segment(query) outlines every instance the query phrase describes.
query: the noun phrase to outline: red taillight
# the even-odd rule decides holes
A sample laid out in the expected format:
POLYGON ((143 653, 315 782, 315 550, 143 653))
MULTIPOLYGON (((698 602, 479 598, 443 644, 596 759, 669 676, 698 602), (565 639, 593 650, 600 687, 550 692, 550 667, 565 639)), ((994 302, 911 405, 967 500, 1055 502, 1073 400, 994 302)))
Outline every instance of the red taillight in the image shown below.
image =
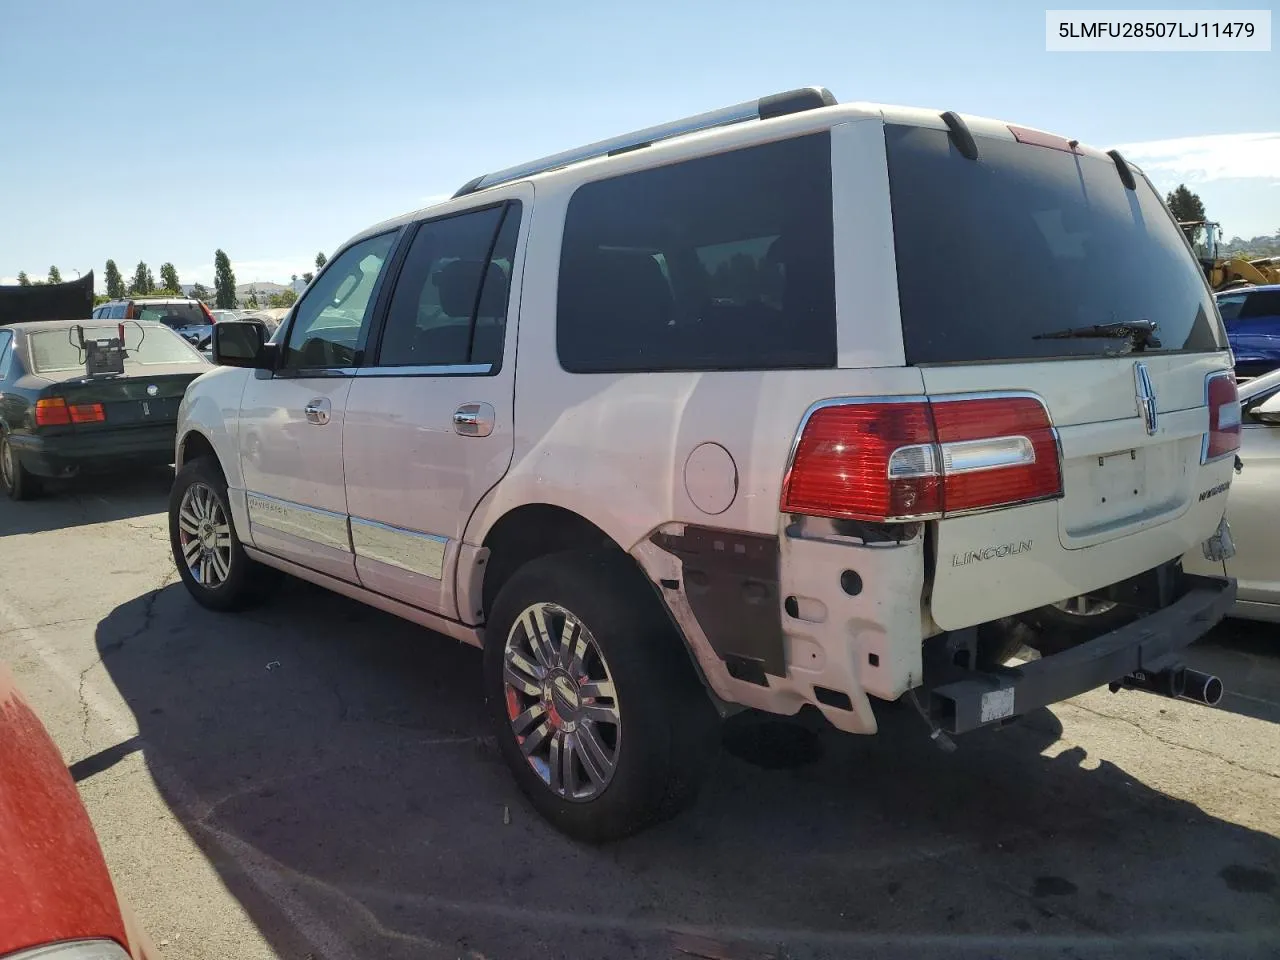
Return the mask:
POLYGON ((1202 463, 1209 463, 1235 453, 1240 447, 1241 411, 1236 380, 1233 371, 1221 371, 1206 376, 1206 400, 1209 410, 1209 430, 1205 435, 1202 448, 1202 463))
POLYGON ((1008 396, 859 404, 834 404, 817 408, 806 421, 784 484, 781 508, 783 512, 874 521, 924 519, 1060 496, 1063 491, 1056 439, 1045 406, 1034 397, 1008 396))
POLYGON ((69 425, 71 421, 70 414, 64 398, 58 397, 37 400, 35 411, 35 421, 37 426, 54 426, 69 425))
POLYGON ((71 405, 69 409, 71 422, 77 424, 102 422, 106 419, 102 403, 92 403, 90 404, 79 404, 71 405))
POLYGON ((928 402, 911 402, 867 404, 839 404, 816 408, 807 420, 784 484, 782 504, 783 512, 866 520, 939 513, 940 494, 933 443, 934 433, 928 402))
POLYGON ((938 441, 941 446, 944 478, 944 506, 947 514, 1052 497, 1062 493, 1057 442, 1045 406, 1036 398, 1016 396, 1012 397, 949 400, 932 403, 938 441))

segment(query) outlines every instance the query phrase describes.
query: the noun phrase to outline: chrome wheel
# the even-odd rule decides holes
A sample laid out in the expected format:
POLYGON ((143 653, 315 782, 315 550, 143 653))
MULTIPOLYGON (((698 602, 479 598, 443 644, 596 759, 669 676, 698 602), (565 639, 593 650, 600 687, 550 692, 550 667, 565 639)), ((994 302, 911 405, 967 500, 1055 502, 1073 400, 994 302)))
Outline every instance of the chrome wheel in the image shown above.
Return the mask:
POLYGON ((0 439, 0 476, 6 489, 12 489, 16 472, 16 464, 11 444, 5 439, 0 439))
POLYGON ((1083 617, 1097 616, 1108 613, 1117 607, 1115 602, 1085 595, 1081 595, 1058 602, 1052 605, 1066 614, 1083 617))
POLYGON ((204 483, 193 483, 183 495, 179 511, 179 541, 184 561, 195 581, 207 587, 215 588, 225 583, 231 571, 231 553, 232 543, 230 526, 220 501, 212 489, 204 483))
POLYGON ((526 608, 514 623, 506 639, 503 654, 503 680, 508 720, 523 755, 547 787, 560 798, 578 801, 594 800, 609 784, 616 768, 621 735, 620 714, 613 678, 596 641, 584 624, 571 612, 553 603, 537 603, 526 608))

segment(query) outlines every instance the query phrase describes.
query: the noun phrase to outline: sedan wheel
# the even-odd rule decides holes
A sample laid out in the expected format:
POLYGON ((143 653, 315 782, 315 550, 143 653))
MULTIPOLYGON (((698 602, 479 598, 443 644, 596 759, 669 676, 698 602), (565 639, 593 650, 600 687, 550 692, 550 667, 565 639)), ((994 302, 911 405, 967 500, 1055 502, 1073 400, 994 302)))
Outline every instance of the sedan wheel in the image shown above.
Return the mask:
POLYGON ((40 493, 40 480, 23 466, 7 436, 0 434, 0 486, 12 500, 27 500, 40 493))
POLYGON ((514 622, 505 641, 503 679, 508 718, 519 747, 537 776, 559 798, 576 801, 591 801, 608 786, 616 769, 621 740, 621 719, 616 690, 609 667, 589 629, 570 611, 553 603, 536 603, 527 607, 514 622))
POLYGON ((232 542, 230 525, 219 499, 208 485, 198 482, 188 487, 183 496, 179 510, 178 525, 182 556, 194 580, 205 587, 215 588, 225 583, 230 575, 232 559, 232 542))

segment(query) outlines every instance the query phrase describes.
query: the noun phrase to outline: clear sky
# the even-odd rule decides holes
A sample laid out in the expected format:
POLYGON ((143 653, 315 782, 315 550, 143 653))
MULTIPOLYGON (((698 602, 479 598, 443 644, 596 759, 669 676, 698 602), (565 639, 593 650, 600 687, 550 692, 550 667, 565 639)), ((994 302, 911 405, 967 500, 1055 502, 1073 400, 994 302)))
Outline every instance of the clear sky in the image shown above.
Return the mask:
POLYGON ((226 249, 240 281, 284 281, 367 225, 446 195, 477 174, 616 133, 796 86, 827 85, 841 101, 872 100, 957 110, 1027 123, 1106 148, 1119 145, 1165 189, 1186 180, 1231 237, 1280 230, 1280 53, 1046 54, 1043 3, 647 0, 643 3, 579 3, 284 0, 0 0, 0 283, 24 270, 38 278, 56 263, 67 278, 102 265, 112 257, 128 277, 137 261, 175 263, 183 282, 211 282, 214 249, 226 249))

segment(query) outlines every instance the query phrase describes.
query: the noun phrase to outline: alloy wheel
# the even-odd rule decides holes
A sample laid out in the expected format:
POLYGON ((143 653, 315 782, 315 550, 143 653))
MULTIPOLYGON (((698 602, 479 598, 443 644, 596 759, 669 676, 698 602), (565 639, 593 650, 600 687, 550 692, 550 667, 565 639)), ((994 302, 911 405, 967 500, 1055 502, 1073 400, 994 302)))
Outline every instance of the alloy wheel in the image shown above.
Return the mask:
POLYGON ((597 643, 588 628, 570 611, 553 603, 536 603, 526 608, 516 620, 506 638, 503 654, 503 679, 508 719, 520 750, 544 784, 561 799, 588 802, 601 794, 611 781, 617 765, 621 740, 621 717, 613 677, 597 643))
POLYGON ((5 439, 0 438, 0 476, 6 489, 12 489, 16 472, 16 466, 11 444, 5 439))
POLYGON ((215 588, 224 584, 230 574, 232 541, 230 525, 221 503, 211 487, 203 483, 194 483, 184 492, 179 511, 179 541, 184 561, 193 578, 204 587, 215 588))
POLYGON ((1103 615, 1115 609, 1117 603, 1104 599, 1085 595, 1081 595, 1058 602, 1052 605, 1063 612, 1076 616, 1087 617, 1103 615))

